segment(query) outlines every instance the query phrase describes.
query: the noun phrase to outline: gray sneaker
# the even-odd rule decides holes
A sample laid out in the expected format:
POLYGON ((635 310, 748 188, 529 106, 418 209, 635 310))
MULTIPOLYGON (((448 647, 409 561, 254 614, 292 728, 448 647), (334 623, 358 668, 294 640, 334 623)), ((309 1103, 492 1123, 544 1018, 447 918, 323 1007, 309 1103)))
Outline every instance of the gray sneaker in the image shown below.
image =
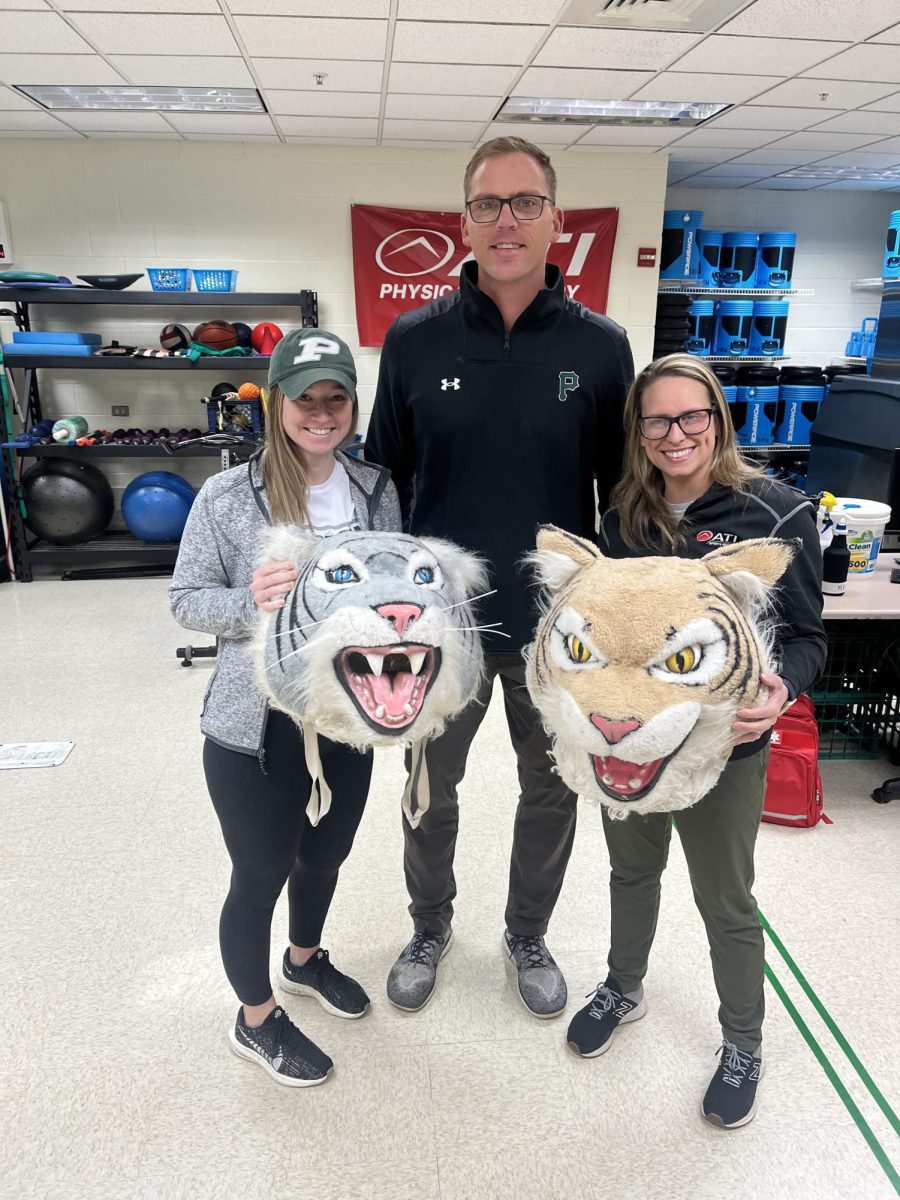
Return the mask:
POLYGON ((563 975, 546 947, 544 938, 540 936, 513 936, 507 929, 503 936, 503 948, 509 969, 516 972, 517 991, 525 1006, 534 1016, 544 1019, 559 1015, 565 1008, 567 1001, 567 988, 563 975))
POLYGON ((420 1010, 432 996, 435 987, 438 963, 451 947, 452 929, 444 937, 427 930, 421 933, 416 933, 404 949, 390 970, 387 983, 387 997, 395 1007, 412 1012, 420 1010))

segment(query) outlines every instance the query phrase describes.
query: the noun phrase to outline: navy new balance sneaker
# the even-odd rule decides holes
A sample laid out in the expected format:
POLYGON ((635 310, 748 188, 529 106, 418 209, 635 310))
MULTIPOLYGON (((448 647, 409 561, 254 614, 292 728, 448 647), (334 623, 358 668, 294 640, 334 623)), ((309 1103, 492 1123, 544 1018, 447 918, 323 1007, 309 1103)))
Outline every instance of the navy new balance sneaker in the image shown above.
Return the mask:
POLYGON ((601 1055, 609 1048, 614 1033, 620 1024, 636 1021, 645 1015, 647 1007, 642 986, 637 998, 629 998, 622 993, 621 985, 610 975, 604 984, 599 985, 589 1004, 580 1010, 571 1021, 567 1033, 567 1043, 574 1052, 584 1057, 595 1057, 601 1055))
POLYGON ((757 1088, 764 1071, 761 1055, 739 1050, 736 1045, 725 1039, 717 1052, 720 1056, 719 1064, 702 1101, 702 1114, 705 1119, 719 1128, 728 1129, 738 1128, 750 1122, 754 1117, 757 1105, 757 1088))

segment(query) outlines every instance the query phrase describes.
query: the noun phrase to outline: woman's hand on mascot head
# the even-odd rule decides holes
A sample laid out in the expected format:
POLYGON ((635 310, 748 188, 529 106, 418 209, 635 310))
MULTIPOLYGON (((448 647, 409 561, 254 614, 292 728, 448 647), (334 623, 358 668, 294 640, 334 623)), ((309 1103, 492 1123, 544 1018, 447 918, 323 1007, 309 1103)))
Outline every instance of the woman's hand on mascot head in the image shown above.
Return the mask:
POLYGON ((768 691, 768 698, 765 703, 757 707, 738 710, 732 728, 735 734, 733 744, 738 745, 755 741, 771 728, 790 700, 790 695, 786 686, 779 676, 772 674, 764 674, 759 677, 762 684, 768 691))
POLYGON ((252 576, 250 588, 256 606, 263 611, 270 612, 283 607, 286 595, 291 591, 298 576, 298 571, 291 561, 281 561, 268 563, 256 570, 252 576))

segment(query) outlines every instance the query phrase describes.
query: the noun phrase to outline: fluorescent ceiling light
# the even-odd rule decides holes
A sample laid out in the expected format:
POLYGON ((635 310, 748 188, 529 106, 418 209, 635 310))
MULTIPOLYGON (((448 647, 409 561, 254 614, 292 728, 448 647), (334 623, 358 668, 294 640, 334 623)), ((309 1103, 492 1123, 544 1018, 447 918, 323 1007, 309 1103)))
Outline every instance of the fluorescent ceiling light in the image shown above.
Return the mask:
POLYGON ((699 103, 688 101, 597 100, 517 97, 510 97, 493 119, 514 122, 581 124, 590 125, 697 126, 732 106, 726 103, 699 103))
POLYGON ((267 111, 255 88, 140 87, 122 85, 106 86, 74 85, 29 85, 15 84, 15 89, 50 110, 180 111, 184 112, 263 113, 267 111))
POLYGON ((781 173, 776 177, 837 180, 844 179, 852 179, 876 182, 881 181, 890 182, 900 179, 900 165, 891 168, 843 167, 822 165, 801 166, 781 173))

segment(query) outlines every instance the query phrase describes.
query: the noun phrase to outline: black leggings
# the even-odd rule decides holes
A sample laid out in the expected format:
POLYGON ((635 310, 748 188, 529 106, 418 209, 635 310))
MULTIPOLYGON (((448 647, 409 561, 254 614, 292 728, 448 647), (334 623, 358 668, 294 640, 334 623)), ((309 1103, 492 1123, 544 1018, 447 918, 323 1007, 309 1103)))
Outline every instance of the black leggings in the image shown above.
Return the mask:
POLYGON ((372 753, 360 753, 319 736, 319 747, 324 775, 332 791, 332 807, 316 827, 311 825, 305 813, 311 782, 305 762, 302 738, 297 726, 286 715, 272 711, 269 715, 265 738, 266 774, 255 756, 228 750, 206 738, 202 755, 206 781, 232 863, 231 886, 220 917, 220 947, 226 975, 242 1004, 261 1005, 272 995, 269 970, 272 913, 286 880, 288 884, 290 941, 299 946, 317 946, 337 882, 339 870, 350 851, 366 803, 372 768, 372 753))

